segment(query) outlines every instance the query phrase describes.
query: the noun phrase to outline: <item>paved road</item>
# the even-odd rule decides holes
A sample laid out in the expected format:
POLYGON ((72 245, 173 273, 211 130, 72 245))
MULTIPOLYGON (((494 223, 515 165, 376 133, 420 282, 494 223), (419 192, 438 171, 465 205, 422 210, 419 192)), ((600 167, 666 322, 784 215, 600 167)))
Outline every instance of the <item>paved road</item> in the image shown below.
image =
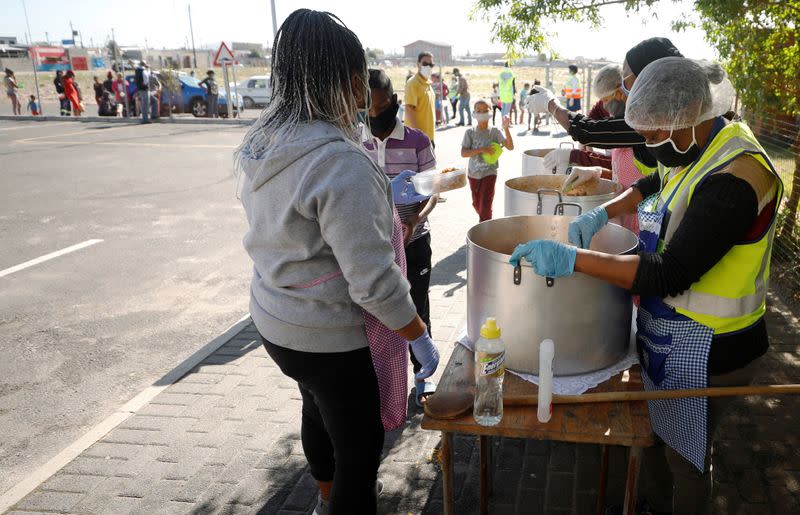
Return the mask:
POLYGON ((87 240, 100 239, 104 241, 0 278, 0 339, 3 356, 0 365, 0 489, 4 491, 246 313, 249 262, 239 243, 246 225, 235 190, 231 153, 246 131, 240 127, 191 127, 183 125, 138 125, 63 123, 0 122, 0 271, 87 240))
MULTIPOLYGON (((53 100, 45 100, 42 106, 44 111, 44 115, 51 116, 58 116, 60 112, 60 106, 58 102, 53 100)), ((4 95, 0 100, 0 115, 12 115, 12 108, 9 100, 4 95)), ((252 109, 245 109, 242 113, 242 118, 251 119, 257 117, 261 110, 259 107, 252 109)), ((85 114, 91 116, 97 116, 97 106, 92 98, 90 101, 85 103, 87 109, 85 114)), ((27 106, 28 96, 22 95, 23 105, 23 115, 30 115, 27 111, 27 106)), ((182 113, 180 114, 174 114, 174 116, 184 118, 195 118, 190 113, 182 113)))

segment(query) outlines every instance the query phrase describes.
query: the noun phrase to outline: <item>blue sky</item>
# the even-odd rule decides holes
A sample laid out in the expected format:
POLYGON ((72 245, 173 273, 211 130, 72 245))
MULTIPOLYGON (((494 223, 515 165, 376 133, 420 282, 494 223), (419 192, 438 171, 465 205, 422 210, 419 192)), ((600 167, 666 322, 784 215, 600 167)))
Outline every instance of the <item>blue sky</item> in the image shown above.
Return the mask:
MULTIPOLYGON (((46 31, 53 42, 70 36, 69 21, 82 33, 86 43, 100 44, 110 38, 112 26, 121 45, 146 45, 157 48, 183 46, 189 39, 187 5, 191 2, 196 45, 216 48, 221 40, 271 43, 272 25, 269 0, 192 0, 136 0, 132 1, 100 0, 65 1, 61 0, 26 0, 33 40, 44 40, 46 31), (124 13, 117 11, 115 5, 125 5, 124 13)), ((304 7, 334 12, 357 33, 365 46, 400 51, 403 45, 417 39, 425 39, 451 42, 456 54, 503 51, 501 45, 491 43, 491 25, 487 21, 470 21, 471 1, 447 0, 406 0, 391 2, 369 2, 350 0, 326 1, 276 0, 278 24, 294 9, 304 7)), ((671 31, 669 22, 692 10, 691 2, 663 0, 658 6, 658 20, 651 11, 641 16, 627 17, 620 6, 608 6, 602 11, 605 21, 603 27, 594 30, 577 24, 561 24, 547 28, 554 34, 550 41, 555 50, 565 57, 607 58, 621 61, 627 49, 642 39, 653 36, 668 36, 688 57, 714 59, 715 53, 704 40, 700 29, 677 34, 671 31)), ((0 35, 13 35, 25 42, 25 23, 21 0, 1 0, 3 15, 0 19, 0 35)))

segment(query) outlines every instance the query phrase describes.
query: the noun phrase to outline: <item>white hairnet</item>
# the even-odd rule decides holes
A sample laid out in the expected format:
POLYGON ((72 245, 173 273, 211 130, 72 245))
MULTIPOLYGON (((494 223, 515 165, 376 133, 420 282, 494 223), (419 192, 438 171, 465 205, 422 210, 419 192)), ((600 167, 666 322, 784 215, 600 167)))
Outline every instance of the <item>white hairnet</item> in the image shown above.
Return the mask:
POLYGON ((657 60, 646 66, 635 82, 627 102, 625 116, 626 123, 636 130, 675 130, 695 126, 702 122, 724 114, 730 110, 736 93, 724 70, 717 64, 702 64, 696 61, 681 57, 668 57, 657 60))
POLYGON ((611 95, 619 88, 622 82, 622 67, 617 64, 608 64, 599 70, 593 80, 593 90, 597 97, 602 99, 611 95))

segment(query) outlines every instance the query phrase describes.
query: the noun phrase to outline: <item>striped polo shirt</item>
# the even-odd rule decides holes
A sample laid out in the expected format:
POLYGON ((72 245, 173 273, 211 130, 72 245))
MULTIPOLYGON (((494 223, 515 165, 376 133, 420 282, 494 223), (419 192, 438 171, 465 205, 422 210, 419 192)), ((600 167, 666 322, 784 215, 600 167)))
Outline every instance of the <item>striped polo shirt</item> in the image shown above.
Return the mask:
MULTIPOLYGON (((398 118, 393 130, 385 140, 381 141, 365 130, 363 132, 363 144, 369 156, 386 174, 391 179, 404 170, 419 172, 431 169, 437 165, 429 138, 420 130, 408 127, 398 118)), ((401 221, 406 222, 422 209, 422 203, 396 205, 401 221)), ((414 241, 430 232, 430 224, 426 217, 417 227, 410 240, 414 241)))

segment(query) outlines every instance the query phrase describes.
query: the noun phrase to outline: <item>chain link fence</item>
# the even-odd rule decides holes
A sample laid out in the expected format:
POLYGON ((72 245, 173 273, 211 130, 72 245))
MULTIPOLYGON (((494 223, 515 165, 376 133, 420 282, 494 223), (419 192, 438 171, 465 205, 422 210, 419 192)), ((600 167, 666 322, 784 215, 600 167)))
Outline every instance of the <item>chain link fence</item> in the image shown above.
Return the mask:
POLYGON ((771 286, 779 292, 783 298, 795 306, 800 306, 800 218, 797 205, 800 201, 800 117, 784 116, 760 112, 754 109, 743 108, 742 117, 750 126, 760 143, 764 146, 784 184, 784 197, 778 211, 776 235, 773 249, 771 273, 771 286))

